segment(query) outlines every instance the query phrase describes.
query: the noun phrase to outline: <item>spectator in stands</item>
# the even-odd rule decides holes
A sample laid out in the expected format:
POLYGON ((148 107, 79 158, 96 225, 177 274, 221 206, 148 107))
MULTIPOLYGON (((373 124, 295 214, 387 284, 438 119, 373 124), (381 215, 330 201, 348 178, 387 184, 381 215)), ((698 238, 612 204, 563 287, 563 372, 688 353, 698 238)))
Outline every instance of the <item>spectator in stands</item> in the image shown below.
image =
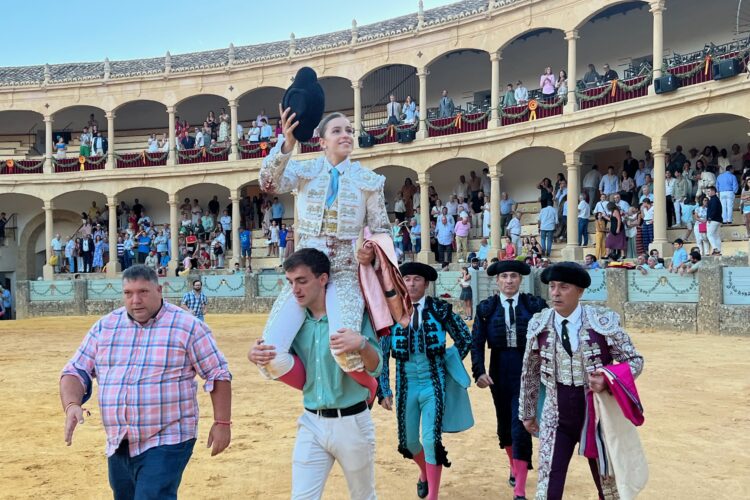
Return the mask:
POLYGON ((61 272, 61 267, 63 264, 63 244, 61 239, 59 233, 55 234, 50 243, 53 255, 56 257, 56 264, 52 267, 54 267, 54 272, 58 273, 61 272))
POLYGON ((241 123, 238 120, 237 127, 237 135, 238 141, 240 141, 244 140, 244 129, 241 123))
POLYGON ((538 217, 538 229, 541 236, 542 255, 549 257, 551 253, 553 235, 559 221, 558 220, 557 212, 551 204, 542 199, 541 204, 542 208, 538 217))
POLYGON ((267 257, 273 257, 278 256, 279 230, 280 228, 278 225, 276 220, 272 220, 268 232, 268 248, 267 257))
POLYGON ((417 120, 417 110, 416 103, 412 99, 410 95, 407 95, 404 103, 402 109, 405 124, 414 124, 417 120))
POLYGON ((618 73, 614 70, 610 68, 609 64, 604 64, 603 69, 604 73, 602 76, 602 80, 606 83, 619 78, 618 73))
POLYGON ((610 224, 610 230, 605 242, 606 246, 609 251, 607 258, 613 260, 617 261, 621 258, 627 247, 623 214, 618 206, 612 202, 609 207, 611 211, 610 224))
POLYGON ((649 245, 653 242, 654 233, 653 232, 654 209, 650 198, 644 198, 641 202, 641 214, 642 224, 641 228, 642 234, 642 245, 644 250, 648 250, 649 245))
POLYGON ((218 223, 220 227, 224 234, 226 243, 226 247, 231 250, 232 248, 232 237, 231 233, 232 225, 232 219, 229 214, 229 210, 224 209, 218 223))
POLYGON ((581 246, 588 246, 589 239, 588 230, 588 225, 591 212, 590 206, 586 200, 586 195, 582 192, 579 196, 578 211, 577 215, 578 223, 578 244, 581 246))
POLYGON ((270 141, 273 136, 274 138, 274 131, 273 127, 269 124, 267 120, 262 120, 260 123, 260 141, 270 141))
POLYGON ((156 253, 156 251, 152 250, 151 250, 145 259, 144 264, 148 267, 156 271, 157 268, 159 263, 159 259, 156 253))
POLYGON ((412 217, 414 214, 415 200, 415 196, 418 192, 418 187, 413 183, 412 179, 407 177, 400 191, 406 208, 405 213, 406 217, 412 217))
POLYGON ((406 217, 406 205, 404 201, 402 193, 399 191, 397 194, 397 198, 394 204, 394 212, 395 218, 397 223, 403 222, 406 217))
POLYGON ((275 132, 275 136, 277 140, 281 138, 283 135, 283 131, 282 127, 281 120, 277 120, 277 123, 274 130, 275 132))
POLYGON ((450 263, 451 261, 452 248, 454 236, 454 227, 450 225, 447 216, 443 215, 438 221, 435 228, 435 233, 438 246, 438 260, 443 263, 450 263))
POLYGON ((707 209, 707 235, 711 248, 711 255, 721 255, 721 243, 720 227, 723 222, 722 211, 722 205, 717 193, 717 189, 714 185, 708 188, 709 198, 707 209))
POLYGON ((226 111, 223 107, 220 112, 219 119, 219 127, 218 131, 217 142, 224 144, 229 141, 231 136, 230 123, 230 116, 226 112, 226 111))
POLYGON ((633 197, 634 197, 636 188, 634 179, 629 175, 628 171, 624 170, 621 173, 619 197, 626 203, 629 205, 633 203, 633 197))
POLYGON ((501 192, 500 209, 500 232, 501 236, 504 236, 506 232, 506 228, 512 217, 514 212, 517 208, 517 203, 511 198, 509 196, 507 192, 501 192))
POLYGON ((276 221, 278 227, 280 227, 285 213, 285 208, 283 204, 279 201, 278 197, 274 197, 273 202, 271 206, 271 217, 273 221, 276 221))
POLYGON ((619 192, 619 178, 615 175, 613 166, 608 166, 608 172, 602 179, 599 186, 599 191, 605 195, 611 201, 613 200, 614 194, 619 192))
POLYGON ((211 254, 213 263, 215 268, 222 269, 224 268, 224 260, 226 245, 226 240, 224 234, 218 227, 213 234, 213 238, 211 242, 211 247, 212 251, 211 254))
POLYGON ((683 207, 686 203, 692 188, 689 180, 683 176, 681 169, 674 172, 674 182, 672 188, 672 201, 674 206, 675 220, 675 226, 681 226, 683 222, 687 223, 688 222, 683 220, 683 207))
POLYGON ((588 64, 588 71, 584 75, 582 79, 583 83, 588 87, 593 87, 599 84, 601 77, 596 70, 594 64, 588 64))
POLYGON ((158 144, 159 149, 162 153, 167 152, 169 152, 170 148, 169 140, 166 137, 162 136, 159 141, 158 144))
POLYGON ((138 234, 136 239, 137 247, 137 258, 136 263, 143 264, 147 255, 150 253, 152 240, 145 230, 141 230, 138 234))
POLYGON ((587 195, 586 200, 589 204, 593 204, 597 198, 596 194, 600 184, 602 177, 598 169, 598 165, 594 164, 591 169, 584 177, 582 182, 583 192, 587 195))
POLYGON ((456 242, 456 253, 460 263, 465 261, 468 253, 468 241, 471 225, 468 214, 465 215, 462 213, 461 219, 455 224, 454 231, 456 242))
POLYGON ((386 125, 399 125, 401 121, 402 107, 393 94, 389 95, 389 101, 386 106, 387 118, 386 125))
POLYGON ((200 220, 200 226, 197 231, 202 241, 205 241, 210 238, 215 228, 215 224, 214 219, 209 213, 205 213, 200 220))
POLYGON ((157 234, 154 238, 153 244, 156 248, 157 256, 160 260, 163 256, 168 254, 169 245, 169 241, 163 230, 159 230, 157 234))
POLYGON ((93 270, 93 261, 95 246, 95 242, 91 235, 89 235, 82 238, 81 249, 81 253, 83 261, 83 273, 91 273, 93 270))
POLYGON ((735 143, 731 145, 731 152, 729 156, 729 163, 733 166, 735 171, 740 171, 743 165, 742 155, 739 144, 735 143))
POLYGON ((654 199, 654 195, 651 191, 650 184, 646 184, 642 187, 641 191, 641 195, 639 198, 639 203, 643 203, 644 199, 648 199, 653 203, 654 199))
POLYGON ((659 262, 658 258, 653 256, 649 256, 646 261, 646 265, 637 265, 636 269, 640 271, 643 275, 647 275, 649 271, 653 270, 657 270, 664 269, 664 265, 659 262))
POLYGON ((543 73, 540 77, 540 87, 542 91, 542 95, 544 100, 551 100, 555 97, 556 93, 556 86, 557 80, 550 67, 546 67, 543 73))
POLYGON ((59 161, 66 158, 67 147, 61 135, 57 137, 57 142, 55 145, 55 156, 59 161))
POLYGON ((467 200, 467 198, 463 198, 458 200, 457 209, 457 215, 463 217, 464 214, 470 215, 474 213, 473 212, 467 200))
POLYGON ((527 103, 529 99, 528 91, 523 85, 521 80, 518 80, 516 84, 515 95, 515 99, 519 105, 523 105, 527 103))
POLYGON ((92 112, 92 114, 90 114, 88 123, 87 124, 90 129, 97 128, 98 128, 98 122, 95 118, 95 116, 92 112))
POLYGON ((246 268, 249 272, 251 269, 252 236, 251 231, 246 228, 247 227, 242 226, 240 228, 240 257, 239 261, 241 262, 243 268, 246 268))
POLYGON ((639 167, 639 161, 632 157, 632 153, 629 149, 625 154, 625 158, 623 161, 623 171, 627 173, 630 178, 634 178, 637 171, 639 167))
POLYGON ((726 149, 722 148, 719 153, 717 160, 718 167, 720 172, 726 169, 726 167, 732 165, 728 157, 728 153, 726 149))
POLYGON ((683 266, 680 270, 680 275, 689 274, 693 274, 700 270, 702 266, 702 260, 701 253, 696 250, 692 250, 689 255, 689 260, 683 266))
POLYGON ((198 148, 202 148, 206 146, 204 134, 201 128, 197 127, 195 129, 195 147, 198 148))
POLYGON ((482 238, 489 238, 491 235, 491 207, 489 201, 483 205, 482 210, 481 225, 482 223, 482 238))
POLYGON ((105 154, 104 141, 100 132, 97 131, 94 135, 92 139, 92 155, 101 157, 105 154))
POLYGON ((560 70, 555 86, 556 90, 556 94, 558 98, 564 100, 567 98, 568 88, 568 81, 567 72, 564 70, 560 70))
POLYGON ((123 240, 123 256, 122 269, 124 270, 132 266, 134 254, 135 243, 132 234, 127 233, 123 240))
POLYGON ((673 243, 674 252, 668 269, 670 273, 678 273, 683 274, 684 272, 683 267, 685 267, 689 260, 687 252, 684 246, 684 241, 678 238, 673 243))
POLYGON ((197 198, 193 200, 190 210, 191 216, 191 221, 194 226, 200 223, 200 219, 203 214, 203 209, 199 206, 199 201, 197 198))
POLYGON ((0 303, 4 309, 4 313, 1 319, 4 320, 12 320, 13 318, 12 312, 13 308, 13 300, 11 292, 6 288, 0 285, 0 303))
POLYGON ((673 198, 673 191, 675 183, 675 180, 669 170, 666 170, 665 175, 665 190, 667 209, 667 227, 672 228, 675 224, 676 215, 675 214, 675 208, 673 198))
POLYGON ((462 200, 469 197, 470 188, 466 181, 465 175, 460 175, 459 179, 459 183, 454 187, 453 191, 453 195, 460 200, 462 200))
POLYGON ((515 95, 515 92, 513 88, 513 83, 507 83, 506 90, 503 96, 502 103, 502 108, 506 108, 518 105, 515 95))
POLYGON ((283 268, 283 264, 286 257, 286 253, 288 230, 286 224, 282 223, 279 232, 279 266, 283 268))
POLYGON ((158 152, 158 142, 156 138, 156 134, 152 133, 149 137, 147 143, 147 152, 150 153, 154 153, 158 152))
POLYGON ((612 202, 620 209, 621 213, 622 214, 628 213, 627 212, 630 207, 630 204, 623 200, 622 199, 619 193, 618 193, 613 196, 613 200, 612 202))
POLYGON ((746 234, 750 239, 750 176, 745 178, 743 184, 743 188, 741 194, 740 206, 740 210, 743 215, 744 222, 746 229, 746 234))
POLYGON ((75 241, 72 237, 67 237, 63 252, 65 260, 67 261, 68 273, 75 273, 76 271, 74 252, 75 250, 75 241))
POLYGON ((211 130, 210 138, 215 139, 218 137, 218 133, 217 133, 219 125, 218 120, 217 120, 213 110, 210 110, 207 117, 205 121, 208 125, 211 130))
POLYGON ((251 143, 256 143, 260 142, 260 136, 261 130, 256 121, 252 121, 251 127, 248 132, 248 141, 251 143))
POLYGON ((553 196, 554 189, 551 180, 545 176, 537 186, 540 191, 540 196, 539 200, 542 208, 543 208, 547 205, 553 205, 554 194, 553 196))
POLYGON ((478 204, 479 198, 479 193, 481 190, 481 178, 476 175, 475 171, 471 170, 468 182, 471 198, 471 204, 473 212, 478 213, 480 210, 481 204, 478 204))
POLYGON ((521 216, 522 216, 521 212, 516 210, 513 214, 513 216, 508 223, 506 230, 506 235, 510 235, 513 245, 519 250, 521 231, 522 233, 521 216))
POLYGON ((195 148, 195 139, 189 134, 187 130, 183 132, 182 138, 180 142, 183 150, 190 150, 195 148))
POLYGON ((560 222, 558 225, 555 236, 560 241, 565 241, 567 234, 567 183, 564 177, 558 181, 558 186, 555 192, 554 201, 560 222))
POLYGON ((708 219, 707 217, 709 197, 701 195, 693 213, 694 229, 696 244, 702 254, 708 255, 710 251, 710 246, 707 235, 708 219))
POLYGON ((633 258, 637 255, 637 238, 638 228, 641 223, 641 217, 638 207, 632 206, 627 209, 629 210, 622 212, 625 226, 625 233, 627 244, 627 251, 624 257, 633 258))
POLYGON ((448 96, 448 91, 443 89, 441 98, 439 102, 438 113, 438 118, 447 118, 453 116, 455 110, 455 106, 452 98, 448 96))
POLYGON ((80 137, 80 148, 79 153, 81 156, 88 157, 91 155, 91 135, 89 131, 88 127, 84 127, 82 133, 80 137))
POLYGON ((517 256, 517 251, 515 246, 512 240, 509 236, 505 236, 503 240, 505 244, 503 248, 505 253, 503 258, 500 260, 515 260, 517 256))
POLYGON ((479 261, 480 265, 484 266, 484 265, 487 260, 489 256, 489 251, 490 249, 487 237, 483 237, 480 242, 480 245, 478 250, 476 256, 479 261))
MULTIPOLYGON (((722 218, 724 224, 732 224, 733 220, 733 212, 734 208, 735 194, 739 189, 739 185, 731 164, 727 164, 724 172, 719 175, 716 179, 716 187, 722 208, 722 218)), ((727 150, 722 150, 725 154, 727 150)))
POLYGON ((218 200, 218 196, 214 195, 208 204, 208 214, 216 221, 217 221, 220 208, 220 204, 218 200))
POLYGON ((650 175, 650 171, 646 167, 646 162, 643 160, 638 160, 638 169, 635 173, 633 177, 635 182, 636 188, 639 193, 643 185, 646 184, 646 176, 650 175))
POLYGON ((264 108, 262 108, 256 117, 256 122, 259 124, 264 120, 269 123, 269 119, 264 108))

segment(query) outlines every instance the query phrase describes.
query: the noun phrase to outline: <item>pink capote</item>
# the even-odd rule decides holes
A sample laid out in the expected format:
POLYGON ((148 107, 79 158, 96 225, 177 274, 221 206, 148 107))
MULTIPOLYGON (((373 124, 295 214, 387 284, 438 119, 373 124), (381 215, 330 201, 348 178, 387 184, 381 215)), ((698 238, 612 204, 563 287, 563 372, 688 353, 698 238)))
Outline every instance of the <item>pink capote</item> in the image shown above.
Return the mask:
POLYGON ((374 329, 379 337, 390 334, 390 326, 398 323, 405 327, 409 325, 412 312, 412 305, 404 283, 398 267, 398 263, 392 241, 389 235, 383 233, 369 234, 369 230, 365 228, 365 241, 362 248, 369 248, 374 251, 376 259, 376 265, 359 265, 358 270, 360 285, 368 312, 374 329), (394 289, 398 295, 390 298, 385 298, 385 291, 394 289))
POLYGON ((623 412, 624 416, 636 426, 641 426, 644 422, 643 408, 638 393, 630 367, 627 363, 621 363, 606 366, 601 370, 605 372, 605 379, 612 394, 623 412))

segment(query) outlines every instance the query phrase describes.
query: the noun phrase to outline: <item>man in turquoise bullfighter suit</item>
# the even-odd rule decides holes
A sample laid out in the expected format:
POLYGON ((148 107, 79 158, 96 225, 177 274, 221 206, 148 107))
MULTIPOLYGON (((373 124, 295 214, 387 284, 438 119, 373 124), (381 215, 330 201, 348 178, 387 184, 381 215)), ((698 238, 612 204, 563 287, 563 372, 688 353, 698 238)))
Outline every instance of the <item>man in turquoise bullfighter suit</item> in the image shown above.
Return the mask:
POLYGON ((389 411, 393 409, 393 394, 390 388, 388 358, 392 355, 396 361, 396 390, 399 451, 405 458, 414 459, 420 470, 417 493, 420 498, 438 499, 442 466, 450 466, 442 440, 442 432, 459 432, 470 428, 474 423, 467 391, 471 381, 461 361, 470 351, 472 338, 469 329, 458 314, 453 313, 451 305, 443 300, 425 296, 429 283, 437 279, 435 268, 419 263, 406 263, 399 267, 415 310, 409 327, 393 326, 390 335, 381 339, 384 363, 378 386, 379 404, 389 411), (454 345, 446 350, 446 335, 453 339, 454 345), (422 430, 420 443, 420 420, 422 430))

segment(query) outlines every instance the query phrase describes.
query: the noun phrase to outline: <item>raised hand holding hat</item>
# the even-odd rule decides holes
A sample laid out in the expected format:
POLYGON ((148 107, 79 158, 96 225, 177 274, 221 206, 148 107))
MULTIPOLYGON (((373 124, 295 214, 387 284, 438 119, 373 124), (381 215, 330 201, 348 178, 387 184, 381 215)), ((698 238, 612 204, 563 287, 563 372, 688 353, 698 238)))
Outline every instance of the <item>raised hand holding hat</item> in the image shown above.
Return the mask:
MULTIPOLYGON (((299 141, 309 141, 312 137, 315 129, 321 121, 325 106, 325 95, 317 79, 317 75, 313 69, 308 67, 303 67, 297 73, 292 84, 286 91, 282 99, 281 107, 284 112, 291 108, 288 118, 295 114, 297 125, 290 124, 289 134, 299 141)), ((282 113, 282 127, 286 124, 282 113)), ((285 130, 285 140, 288 132, 285 130)))

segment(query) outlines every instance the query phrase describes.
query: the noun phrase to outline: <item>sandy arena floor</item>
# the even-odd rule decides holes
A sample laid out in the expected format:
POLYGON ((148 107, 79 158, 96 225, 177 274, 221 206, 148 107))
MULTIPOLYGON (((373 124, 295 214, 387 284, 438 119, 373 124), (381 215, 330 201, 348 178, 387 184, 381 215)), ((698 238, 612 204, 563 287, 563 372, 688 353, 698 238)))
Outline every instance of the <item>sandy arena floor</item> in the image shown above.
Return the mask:
MULTIPOLYGON (((750 339, 634 332, 634 341, 646 358, 646 369, 638 384, 646 409, 646 422, 641 432, 650 465, 651 480, 641 498, 661 499, 750 498, 750 339)), ((92 415, 76 432, 72 448, 63 443, 63 417, 58 398, 58 379, 60 370, 96 318, 78 317, 1 322, 0 383, 2 394, 0 428, 0 498, 77 499, 111 498, 104 454, 104 435, 96 402, 89 405, 92 415)), ((300 394, 281 384, 263 381, 245 357, 250 341, 260 335, 265 315, 219 316, 207 317, 234 374, 233 439, 230 449, 214 459, 204 447, 198 445, 181 484, 181 498, 207 499, 254 498, 281 499, 289 497, 291 475, 290 460, 296 432, 296 419, 302 410, 300 394)), ((494 415, 489 391, 470 388, 476 424, 469 432, 443 437, 453 466, 443 472, 442 497, 451 499, 512 498, 512 492, 505 482, 508 475, 507 460, 496 444, 494 415)), ((376 473, 380 499, 415 499, 416 466, 396 453, 396 416, 378 407, 374 411, 378 438, 376 473)), ((568 498, 594 499, 595 493, 584 458, 574 456, 566 490, 568 498)), ((324 498, 348 499, 345 482, 339 468, 335 466, 324 498)), ((201 392, 200 401, 202 412, 199 443, 205 443, 211 419, 210 398, 201 392)), ((536 477, 530 474, 528 496, 532 499, 536 477)))

